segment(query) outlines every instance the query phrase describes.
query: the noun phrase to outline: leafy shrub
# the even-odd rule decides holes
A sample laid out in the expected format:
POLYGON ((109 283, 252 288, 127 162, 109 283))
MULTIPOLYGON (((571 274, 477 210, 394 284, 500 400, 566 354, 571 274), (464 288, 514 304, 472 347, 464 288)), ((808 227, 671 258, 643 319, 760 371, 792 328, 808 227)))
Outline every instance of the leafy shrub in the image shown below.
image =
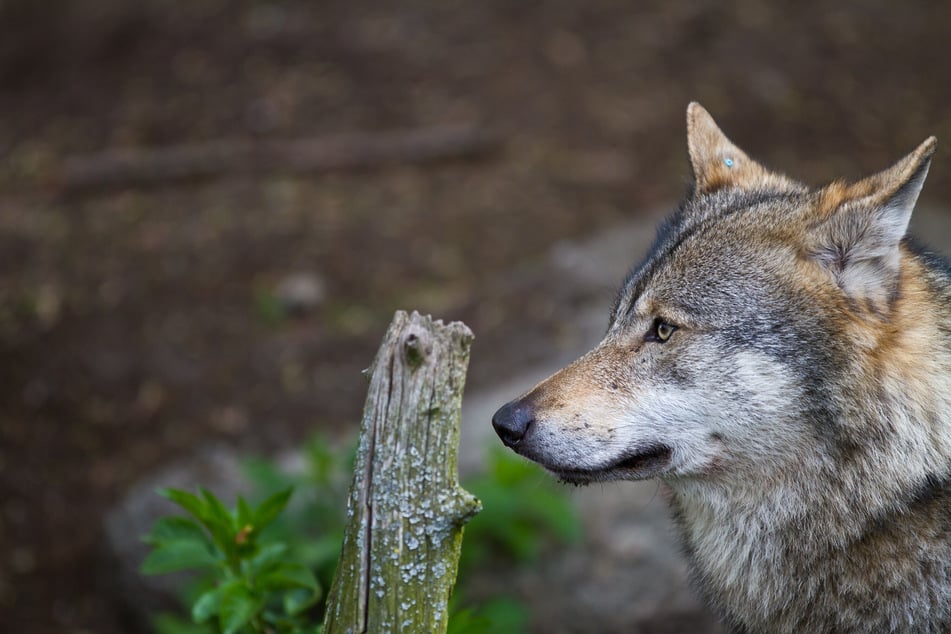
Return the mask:
POLYGON ((191 614, 194 622, 200 624, 216 619, 218 629, 224 634, 234 634, 247 631, 258 633, 277 631, 298 634, 318 631, 303 614, 321 597, 321 587, 310 568, 291 557, 287 544, 268 536, 265 531, 278 517, 291 496, 291 488, 272 495, 253 508, 239 495, 236 508, 228 510, 210 491, 202 490, 200 496, 176 489, 165 489, 160 493, 180 506, 191 516, 168 516, 157 521, 146 540, 153 548, 141 566, 144 574, 160 574, 186 570, 206 571, 214 580, 214 585, 204 590, 192 603, 191 614))
POLYGON ((533 562, 545 547, 555 540, 572 543, 580 537, 581 527, 577 514, 563 487, 557 484, 537 466, 501 448, 494 448, 489 453, 486 472, 465 482, 464 487, 482 501, 484 509, 467 524, 460 561, 460 575, 488 560, 499 558, 520 563, 533 562))

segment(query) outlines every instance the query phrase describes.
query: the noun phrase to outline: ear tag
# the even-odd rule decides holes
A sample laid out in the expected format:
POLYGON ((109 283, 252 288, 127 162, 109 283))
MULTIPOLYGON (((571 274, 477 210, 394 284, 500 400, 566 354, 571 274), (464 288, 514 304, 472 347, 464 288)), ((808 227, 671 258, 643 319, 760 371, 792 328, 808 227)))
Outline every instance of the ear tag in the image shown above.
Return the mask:
POLYGON ((732 168, 734 165, 734 159, 728 157, 724 159, 724 163, 728 168, 732 168))

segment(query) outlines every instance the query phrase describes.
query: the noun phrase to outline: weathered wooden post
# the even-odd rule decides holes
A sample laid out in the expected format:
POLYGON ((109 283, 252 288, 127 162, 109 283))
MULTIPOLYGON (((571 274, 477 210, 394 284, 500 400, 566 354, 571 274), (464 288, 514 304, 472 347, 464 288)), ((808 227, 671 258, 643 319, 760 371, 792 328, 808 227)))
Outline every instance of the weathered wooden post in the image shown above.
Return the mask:
POLYGON ((447 325, 415 313, 397 312, 375 359, 362 424, 353 480, 349 495, 348 520, 342 552, 330 593, 323 631, 328 634, 419 632, 445 633, 448 619, 447 603, 454 586, 464 524, 482 508, 480 502, 458 485, 457 464, 461 401, 473 333, 459 321, 447 325))

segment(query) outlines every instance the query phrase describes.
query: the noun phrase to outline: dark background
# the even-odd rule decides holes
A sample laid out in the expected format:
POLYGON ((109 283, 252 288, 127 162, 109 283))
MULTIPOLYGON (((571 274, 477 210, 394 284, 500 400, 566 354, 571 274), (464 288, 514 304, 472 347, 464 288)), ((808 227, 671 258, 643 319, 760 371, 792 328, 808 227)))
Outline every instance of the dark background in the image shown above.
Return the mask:
POLYGON ((256 454, 292 445, 317 428, 351 434, 359 417, 366 384, 361 376, 395 308, 409 308, 467 322, 477 334, 469 385, 481 386, 544 353, 543 343, 560 336, 558 279, 525 285, 519 272, 539 262, 551 245, 601 230, 629 216, 672 204, 687 185, 683 112, 689 100, 701 100, 735 141, 764 162, 813 183, 880 169, 935 133, 941 142, 923 200, 933 205, 951 193, 951 76, 947 64, 951 2, 899 3, 892 0, 782 3, 590 0, 541 2, 424 0, 383 3, 355 0, 188 0, 0 0, 0 629, 6 632, 127 632, 100 558, 101 515, 136 478, 197 446, 220 441, 256 454), (473 124, 500 143, 496 150, 476 158, 297 175, 265 170, 142 187, 123 186, 77 191, 62 187, 66 159, 114 149, 148 149, 224 139, 293 139, 345 132, 375 133, 447 123, 473 124), (273 305, 282 280, 300 273, 323 286, 322 298, 298 316, 281 315, 273 305))

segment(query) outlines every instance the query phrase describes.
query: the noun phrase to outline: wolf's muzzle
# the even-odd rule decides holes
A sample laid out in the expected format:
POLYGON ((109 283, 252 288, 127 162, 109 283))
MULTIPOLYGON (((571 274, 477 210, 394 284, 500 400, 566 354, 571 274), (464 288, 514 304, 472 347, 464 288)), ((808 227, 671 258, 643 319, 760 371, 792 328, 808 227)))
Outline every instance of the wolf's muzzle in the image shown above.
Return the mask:
POLYGON ((493 427, 504 444, 512 449, 522 441, 535 419, 534 407, 523 399, 517 399, 506 404, 495 413, 492 419, 493 427))

